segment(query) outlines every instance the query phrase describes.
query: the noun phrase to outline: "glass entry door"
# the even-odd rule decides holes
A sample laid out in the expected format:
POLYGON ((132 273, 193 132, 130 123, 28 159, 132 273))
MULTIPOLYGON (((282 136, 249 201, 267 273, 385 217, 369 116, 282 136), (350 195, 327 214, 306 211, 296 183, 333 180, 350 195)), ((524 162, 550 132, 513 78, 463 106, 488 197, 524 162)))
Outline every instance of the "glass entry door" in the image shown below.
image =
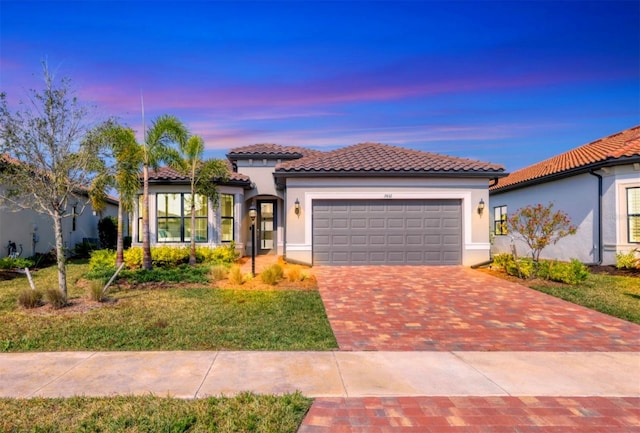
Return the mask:
POLYGON ((259 245, 260 253, 267 253, 272 250, 275 246, 275 201, 266 201, 262 202, 258 201, 259 215, 259 245))

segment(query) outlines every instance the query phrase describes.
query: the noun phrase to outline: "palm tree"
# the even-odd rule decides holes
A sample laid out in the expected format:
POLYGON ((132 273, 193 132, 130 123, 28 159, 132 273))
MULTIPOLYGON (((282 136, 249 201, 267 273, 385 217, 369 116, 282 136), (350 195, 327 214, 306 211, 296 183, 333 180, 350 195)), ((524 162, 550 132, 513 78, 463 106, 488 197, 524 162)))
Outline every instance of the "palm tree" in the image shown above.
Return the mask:
POLYGON ((203 160, 204 142, 201 137, 194 135, 186 141, 179 143, 180 158, 173 161, 170 165, 182 174, 188 177, 190 181, 190 214, 191 218, 190 251, 189 264, 193 266, 196 262, 196 194, 204 196, 212 201, 212 206, 216 209, 219 197, 216 182, 225 181, 228 177, 229 171, 228 167, 224 161, 217 159, 213 159, 203 160))
POLYGON ((170 162, 178 157, 177 153, 172 146, 173 142, 182 144, 187 142, 188 132, 184 124, 174 116, 164 115, 157 118, 146 132, 143 146, 142 157, 143 185, 143 204, 141 212, 142 220, 143 250, 143 257, 142 268, 150 270, 152 266, 150 241, 149 230, 149 168, 157 169, 161 162, 170 162))
POLYGON ((99 210, 103 208, 106 201, 106 192, 109 187, 114 187, 119 195, 116 255, 116 267, 124 262, 123 252, 124 248, 123 241, 124 213, 130 213, 134 205, 134 201, 140 185, 139 172, 142 162, 142 147, 137 143, 134 131, 130 128, 121 126, 111 120, 101 125, 92 131, 88 138, 100 143, 102 148, 106 150, 107 154, 102 160, 113 160, 114 164, 107 168, 104 164, 100 171, 101 175, 95 178, 92 190, 92 203, 95 209, 99 210))

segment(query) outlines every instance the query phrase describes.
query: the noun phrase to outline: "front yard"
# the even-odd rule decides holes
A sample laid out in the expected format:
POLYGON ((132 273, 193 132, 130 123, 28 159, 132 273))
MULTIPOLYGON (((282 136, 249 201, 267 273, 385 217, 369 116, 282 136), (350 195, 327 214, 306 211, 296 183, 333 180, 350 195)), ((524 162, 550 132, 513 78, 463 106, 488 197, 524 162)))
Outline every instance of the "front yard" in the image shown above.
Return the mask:
MULTIPOLYGON (((87 264, 70 263, 68 267, 69 295, 70 301, 78 305, 55 310, 47 306, 28 310, 18 307, 16 302, 19 292, 28 284, 25 276, 0 282, 0 351, 11 352, 37 351, 124 350, 328 350, 338 348, 317 290, 267 290, 219 289, 211 284, 188 284, 139 285, 132 288, 116 287, 109 294, 110 300, 103 303, 85 301, 86 289, 81 278, 87 271, 87 264)), ((56 279, 55 268, 51 267, 33 273, 37 288, 55 287, 56 279)))

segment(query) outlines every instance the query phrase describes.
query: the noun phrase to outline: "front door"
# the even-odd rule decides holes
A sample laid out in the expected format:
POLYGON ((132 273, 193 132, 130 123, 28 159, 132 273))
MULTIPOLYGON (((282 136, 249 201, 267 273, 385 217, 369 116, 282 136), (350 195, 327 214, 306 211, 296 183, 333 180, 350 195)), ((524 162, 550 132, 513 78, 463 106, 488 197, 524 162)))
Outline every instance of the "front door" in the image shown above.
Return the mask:
POLYGON ((259 221, 259 230, 258 234, 259 242, 259 254, 266 254, 275 249, 276 219, 276 201, 258 201, 259 221))

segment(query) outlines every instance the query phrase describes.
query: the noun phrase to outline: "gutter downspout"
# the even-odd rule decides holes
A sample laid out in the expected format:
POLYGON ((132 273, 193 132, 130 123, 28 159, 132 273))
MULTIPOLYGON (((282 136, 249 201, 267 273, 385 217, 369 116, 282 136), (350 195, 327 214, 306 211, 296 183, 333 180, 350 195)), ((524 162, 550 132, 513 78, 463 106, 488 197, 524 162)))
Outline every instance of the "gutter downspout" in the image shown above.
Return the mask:
POLYGON ((603 177, 595 172, 592 168, 588 173, 598 178, 598 228, 598 259, 595 265, 601 265, 603 260, 603 248, 602 244, 603 240, 602 227, 602 208, 603 186, 603 177))

